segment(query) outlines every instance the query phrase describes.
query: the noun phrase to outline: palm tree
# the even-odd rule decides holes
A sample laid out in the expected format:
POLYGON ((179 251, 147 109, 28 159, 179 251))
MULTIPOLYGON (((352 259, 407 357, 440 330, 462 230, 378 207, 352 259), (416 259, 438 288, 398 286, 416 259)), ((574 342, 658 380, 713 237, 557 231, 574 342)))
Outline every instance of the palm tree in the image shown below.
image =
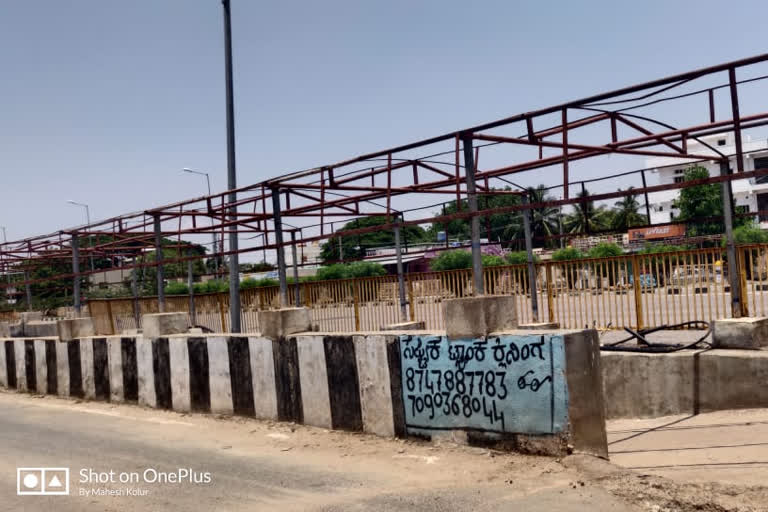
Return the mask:
MULTIPOLYGON (((625 231, 631 227, 644 224, 651 221, 644 215, 638 213, 640 206, 635 194, 626 196, 615 202, 614 209, 614 216, 612 228, 618 230, 625 231)), ((629 187, 630 192, 634 187, 629 187)))
MULTIPOLYGON (((558 222, 559 208, 551 206, 542 205, 542 204, 556 200, 547 193, 547 187, 541 184, 536 187, 529 187, 527 190, 529 203, 534 205, 538 204, 543 206, 535 207, 531 209, 531 230, 535 246, 541 246, 545 244, 542 239, 558 233, 558 222)), ((506 227, 502 236, 508 240, 520 240, 521 245, 524 234, 524 227, 522 215, 518 215, 506 227)))
MULTIPOLYGON (((587 200, 577 203, 574 207, 574 212, 567 217, 565 224, 566 230, 570 233, 586 233, 594 231, 598 231, 607 228, 606 223, 608 220, 608 213, 604 207, 596 207, 593 201, 587 200)), ((585 188, 576 196, 579 198, 586 198, 591 195, 585 188)))

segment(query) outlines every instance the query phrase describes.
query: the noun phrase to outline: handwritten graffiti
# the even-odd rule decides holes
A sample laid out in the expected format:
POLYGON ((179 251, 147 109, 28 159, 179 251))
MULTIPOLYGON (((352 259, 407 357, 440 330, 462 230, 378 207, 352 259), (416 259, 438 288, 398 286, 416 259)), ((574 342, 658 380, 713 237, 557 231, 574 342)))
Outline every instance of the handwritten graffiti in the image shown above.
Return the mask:
POLYGON ((407 428, 410 432, 461 429, 491 432, 550 433, 561 431, 566 423, 567 399, 564 378, 564 353, 562 337, 551 335, 529 336, 495 336, 475 340, 449 341, 443 336, 404 336, 400 338, 402 369, 402 386, 407 428))

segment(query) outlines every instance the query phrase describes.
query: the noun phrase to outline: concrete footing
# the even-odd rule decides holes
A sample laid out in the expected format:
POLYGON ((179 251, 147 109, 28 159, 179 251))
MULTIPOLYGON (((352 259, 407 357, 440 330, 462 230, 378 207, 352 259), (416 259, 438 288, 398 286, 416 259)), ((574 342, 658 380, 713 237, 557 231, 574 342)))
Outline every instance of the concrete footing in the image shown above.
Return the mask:
POLYGON ((480 296, 447 300, 443 302, 443 310, 445 321, 447 339, 471 339, 486 336, 493 332, 502 332, 517 328, 517 322, 515 297, 509 296, 480 296))
POLYGON ((380 330, 383 331, 424 330, 425 328, 425 321, 411 321, 385 325, 381 326, 380 330))
POLYGON ((259 324, 261 335, 267 338, 275 340, 293 334, 313 331, 312 324, 311 311, 307 308, 285 308, 283 309, 260 311, 258 313, 259 324))
POLYGON ((715 320, 713 326, 713 348, 761 349, 768 349, 768 317, 743 317, 737 318, 715 320))
POLYGON ((85 337, 94 336, 95 332, 93 322, 90 317, 83 317, 81 318, 64 319, 56 322, 57 333, 60 341, 71 341, 85 337))
POLYGON ((142 330, 144 337, 151 338, 157 338, 165 335, 186 333, 190 324, 188 313, 178 312, 173 313, 168 313, 146 314, 142 316, 142 330))
POLYGON ((49 321, 30 321, 23 324, 24 337, 35 338, 56 337, 58 334, 58 329, 57 322, 49 321))
POLYGON ((537 323, 520 324, 517 329, 524 330, 547 330, 560 329, 560 325, 559 322, 541 322, 537 323))

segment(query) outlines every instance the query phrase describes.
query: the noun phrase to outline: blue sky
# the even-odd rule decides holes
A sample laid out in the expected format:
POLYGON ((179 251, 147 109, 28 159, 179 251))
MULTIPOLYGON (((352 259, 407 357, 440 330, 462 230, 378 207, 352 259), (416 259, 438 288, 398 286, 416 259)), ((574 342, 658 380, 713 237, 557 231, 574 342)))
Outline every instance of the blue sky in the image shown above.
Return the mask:
MULTIPOLYGON (((243 184, 468 126, 473 124, 671 74, 764 52, 760 20, 768 19, 768 5, 763 2, 625 2, 400 1, 281 1, 232 0, 234 45, 238 181, 243 184)), ((82 223, 84 211, 66 203, 67 198, 90 203, 92 218, 103 218, 203 194, 204 178, 180 173, 182 166, 211 171, 214 191, 226 188, 222 16, 219 0, 0 0, 0 168, 4 201, 0 201, 0 225, 7 226, 9 238, 16 239, 82 223)))

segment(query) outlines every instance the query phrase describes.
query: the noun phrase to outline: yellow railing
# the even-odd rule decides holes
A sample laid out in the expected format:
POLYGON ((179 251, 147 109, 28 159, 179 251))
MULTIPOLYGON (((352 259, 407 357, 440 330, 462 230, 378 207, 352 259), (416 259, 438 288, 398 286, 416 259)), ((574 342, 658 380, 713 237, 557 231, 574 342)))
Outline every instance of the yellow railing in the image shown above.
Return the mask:
MULTIPOLYGON (((725 250, 718 247, 667 253, 622 255, 617 257, 541 263, 535 265, 536 285, 532 290, 526 264, 484 268, 485 294, 514 296, 519 323, 542 322, 557 322, 564 328, 620 328, 625 327, 640 328, 698 320, 709 320, 732 317, 731 296, 725 250), (538 316, 532 310, 531 292, 537 296, 538 316)), ((300 283, 301 303, 312 311, 313 322, 323 331, 346 332, 373 330, 403 320, 399 302, 397 276, 388 275, 379 277, 300 283)), ((442 302, 446 299, 472 296, 474 292, 471 269, 407 274, 405 278, 407 301, 406 319, 424 321, 427 329, 444 329, 442 302)), ((737 247, 737 261, 743 296, 742 315, 768 315, 768 244, 737 247)), ((138 299, 93 299, 89 304, 98 332, 108 334, 136 328, 136 306, 139 315, 158 311, 156 297, 145 297, 138 299)), ((229 325, 228 293, 195 295, 195 323, 218 332, 227 332, 229 325)), ((279 287, 266 287, 241 291, 243 332, 259 332, 257 311, 279 308, 279 287)), ((168 296, 165 311, 189 311, 189 296, 168 296)), ((294 303, 295 288, 289 285, 288 301, 294 303)))

